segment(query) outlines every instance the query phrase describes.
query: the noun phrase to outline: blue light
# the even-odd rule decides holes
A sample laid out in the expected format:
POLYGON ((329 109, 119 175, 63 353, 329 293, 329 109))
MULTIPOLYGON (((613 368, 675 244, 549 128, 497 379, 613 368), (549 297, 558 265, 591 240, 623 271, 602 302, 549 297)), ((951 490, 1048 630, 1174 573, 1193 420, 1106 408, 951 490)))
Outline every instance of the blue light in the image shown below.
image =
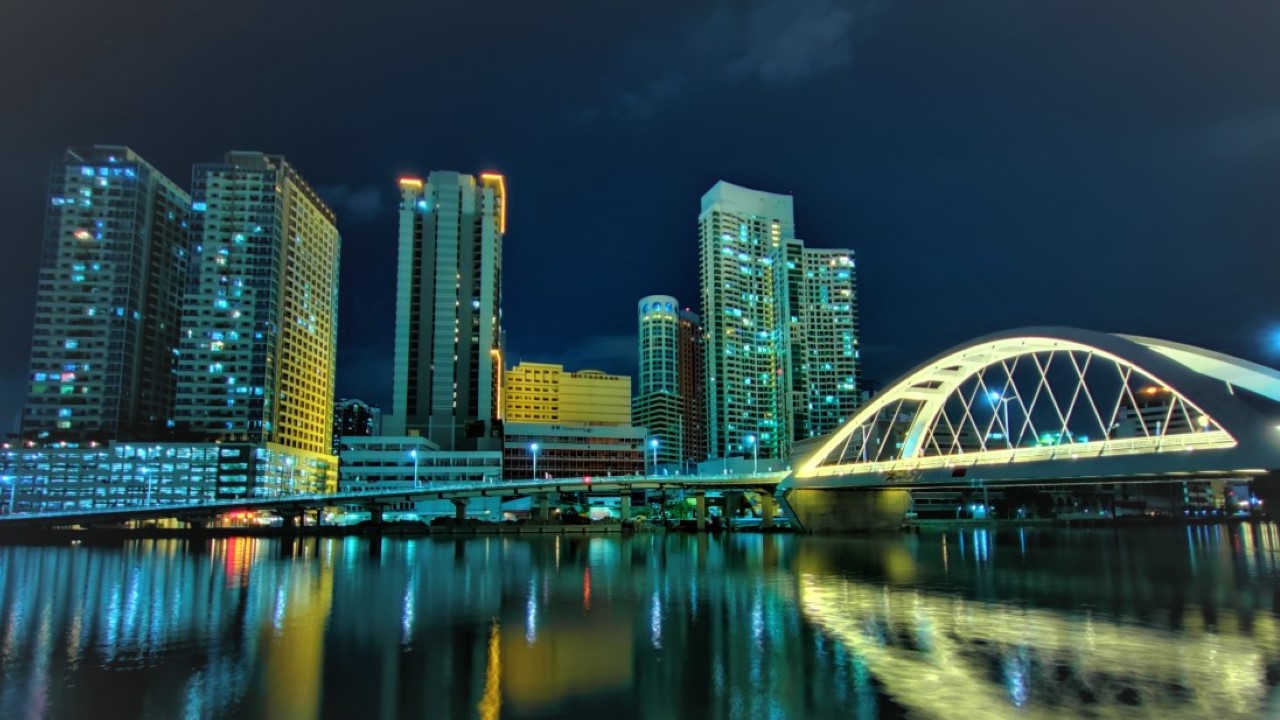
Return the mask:
POLYGON ((203 212, 207 211, 207 202, 203 201, 198 201, 193 203, 192 208, 194 212, 203 212))

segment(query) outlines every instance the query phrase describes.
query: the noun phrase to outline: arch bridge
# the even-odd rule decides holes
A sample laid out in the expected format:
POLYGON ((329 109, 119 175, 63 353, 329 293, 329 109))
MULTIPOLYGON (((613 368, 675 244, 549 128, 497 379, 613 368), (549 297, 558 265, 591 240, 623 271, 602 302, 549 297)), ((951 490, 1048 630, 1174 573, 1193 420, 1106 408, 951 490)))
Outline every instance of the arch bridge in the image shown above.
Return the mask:
POLYGON ((1260 477, 1280 467, 1280 371, 1215 352, 1164 340, 1068 328, 1044 327, 1008 331, 982 337, 947 351, 911 370, 882 392, 800 463, 779 489, 802 525, 827 525, 816 517, 861 510, 888 511, 906 502, 906 493, 858 499, 857 508, 845 507, 823 491, 1127 482, 1260 477), (806 513, 818 522, 805 523, 806 513))

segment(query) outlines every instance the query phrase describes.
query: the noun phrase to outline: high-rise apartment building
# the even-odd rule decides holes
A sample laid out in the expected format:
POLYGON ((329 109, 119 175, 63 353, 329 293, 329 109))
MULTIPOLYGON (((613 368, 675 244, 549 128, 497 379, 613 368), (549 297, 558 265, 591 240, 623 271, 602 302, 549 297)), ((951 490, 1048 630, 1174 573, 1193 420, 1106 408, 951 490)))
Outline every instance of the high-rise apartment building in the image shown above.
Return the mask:
POLYGON ((791 386, 785 340, 787 329, 780 316, 785 294, 785 242, 795 237, 792 197, 752 190, 720 181, 703 196, 699 219, 702 316, 706 330, 706 376, 709 453, 716 457, 757 452, 765 458, 786 457, 792 437, 786 390, 791 386))
POLYGON ((504 373, 504 421, 511 422, 580 425, 631 425, 631 382, 629 377, 612 375, 596 370, 568 372, 560 364, 523 362, 504 373))
POLYGON ((682 310, 674 296, 652 295, 641 299, 638 304, 638 325, 639 377, 638 392, 633 402, 633 422, 648 429, 649 434, 651 454, 655 449, 659 465, 679 465, 701 461, 706 458, 705 425, 705 398, 702 374, 705 360, 701 325, 697 315, 687 310, 682 310))
POLYGON ((331 452, 337 328, 340 239, 334 214, 284 157, 247 152, 232 152, 220 163, 196 165, 193 171, 193 264, 183 308, 178 362, 177 421, 180 429, 197 436, 271 443, 327 456, 331 452))
POLYGON ((705 371, 705 332, 699 315, 686 308, 680 312, 678 322, 677 385, 680 391, 682 406, 682 462, 698 462, 708 458, 707 441, 707 423, 705 371))
POLYGON ((793 355, 802 357, 801 377, 805 394, 799 409, 795 440, 817 437, 834 431, 852 416, 859 404, 861 368, 859 346, 855 260, 850 250, 804 248, 802 252, 803 279, 800 292, 799 320, 803 341, 798 347, 793 339, 793 355))
POLYGON ((502 246, 506 225, 505 181, 501 175, 488 173, 477 176, 438 170, 425 179, 401 178, 401 193, 392 417, 390 432, 424 435, 443 450, 497 449, 500 445, 502 374, 501 286, 502 246))
POLYGON ((856 291, 852 251, 807 248, 795 235, 792 197, 752 190, 720 181, 703 196, 700 220, 701 282, 706 343, 706 392, 709 453, 716 457, 759 454, 761 458, 788 458, 793 441, 829 432, 850 416, 858 401, 858 365, 856 291))
POLYGON ((35 439, 105 441, 118 437, 157 437, 171 420, 174 391, 173 357, 187 257, 190 196, 127 147, 96 146, 68 149, 63 160, 53 165, 50 177, 23 433, 35 439))

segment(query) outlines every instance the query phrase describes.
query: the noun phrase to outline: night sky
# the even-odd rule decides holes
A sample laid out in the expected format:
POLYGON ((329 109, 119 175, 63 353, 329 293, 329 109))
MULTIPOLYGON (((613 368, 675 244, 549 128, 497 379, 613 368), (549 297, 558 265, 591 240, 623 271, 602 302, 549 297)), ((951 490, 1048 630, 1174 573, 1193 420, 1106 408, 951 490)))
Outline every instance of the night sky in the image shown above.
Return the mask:
POLYGON ((1278 309, 1275 278, 1280 257, 1280 2, 1125 2, 741 0, 737 2, 356 2, 142 1, 115 3, 7 3, 0 15, 0 232, 6 253, 0 271, 0 430, 17 416, 23 399, 48 167, 69 145, 126 144, 188 189, 191 166, 237 148, 284 154, 336 208, 343 237, 338 393, 390 406, 398 175, 441 169, 506 173, 510 212, 505 257, 504 308, 510 360, 546 360, 628 374, 635 372, 635 300, 664 292, 697 309, 697 218, 700 196, 718 179, 795 196, 798 234, 812 246, 856 249, 866 376, 885 382, 926 357, 981 333, 1024 325, 1060 324, 1165 337, 1271 362, 1278 309))

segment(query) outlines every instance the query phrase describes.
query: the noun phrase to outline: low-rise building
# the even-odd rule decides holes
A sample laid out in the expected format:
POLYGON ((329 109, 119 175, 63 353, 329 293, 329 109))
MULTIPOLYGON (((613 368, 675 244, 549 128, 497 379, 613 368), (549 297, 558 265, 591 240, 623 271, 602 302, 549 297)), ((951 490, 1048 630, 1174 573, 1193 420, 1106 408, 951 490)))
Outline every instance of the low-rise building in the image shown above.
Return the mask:
MULTIPOLYGON (((502 478, 502 453, 498 451, 441 450, 439 446, 422 436, 352 436, 340 438, 340 487, 342 491, 416 489, 486 482, 499 482, 502 478)), ((400 502, 392 508, 393 512, 414 514, 419 520, 438 516, 455 516, 455 506, 450 500, 422 500, 415 502, 400 502)), ((474 498, 466 504, 466 515, 482 519, 499 519, 499 498, 474 498)))
POLYGON ((606 477, 612 475, 643 475, 646 467, 645 445, 646 429, 627 425, 571 425, 507 422, 505 426, 503 461, 503 477, 507 480, 530 480, 536 478, 582 477, 606 477))
POLYGON ((176 505, 240 498, 269 498, 298 493, 330 493, 336 491, 338 478, 336 457, 325 454, 313 453, 272 443, 207 442, 203 443, 135 443, 112 441, 105 444, 92 443, 82 446, 65 442, 42 447, 31 443, 11 450, 15 484, 10 487, 9 507, 15 512, 46 512, 159 504, 176 505))

